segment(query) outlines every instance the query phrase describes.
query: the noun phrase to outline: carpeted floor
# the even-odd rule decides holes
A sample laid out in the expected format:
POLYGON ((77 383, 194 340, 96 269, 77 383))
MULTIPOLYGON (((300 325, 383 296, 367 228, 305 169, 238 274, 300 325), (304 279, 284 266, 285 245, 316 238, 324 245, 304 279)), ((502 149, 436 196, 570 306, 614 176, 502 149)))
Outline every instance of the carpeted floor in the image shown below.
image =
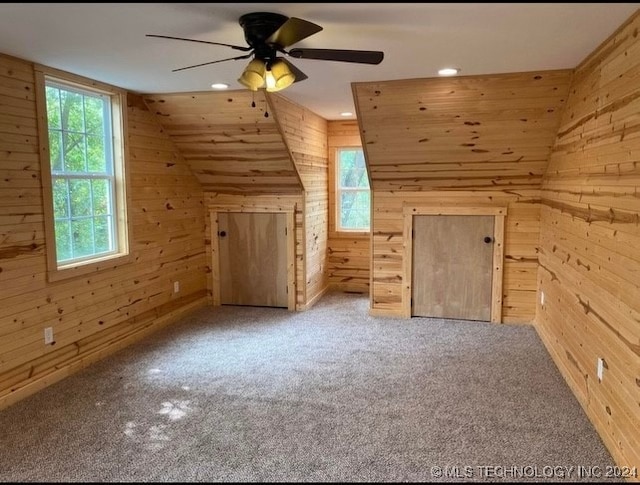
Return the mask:
POLYGON ((229 307, 202 309, 180 322, 0 412, 0 481, 474 481, 579 480, 579 470, 560 467, 601 467, 613 464, 611 457, 558 372, 532 327, 423 319, 402 320, 368 317, 368 299, 356 295, 328 294, 310 312, 292 313, 280 309, 229 307))

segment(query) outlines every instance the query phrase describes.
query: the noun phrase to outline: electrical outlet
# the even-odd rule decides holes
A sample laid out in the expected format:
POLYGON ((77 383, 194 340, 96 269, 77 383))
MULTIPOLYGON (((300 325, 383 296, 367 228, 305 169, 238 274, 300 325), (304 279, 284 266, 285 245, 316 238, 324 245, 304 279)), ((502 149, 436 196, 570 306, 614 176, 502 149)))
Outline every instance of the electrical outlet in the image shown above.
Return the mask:
POLYGON ((44 330, 44 339, 45 345, 52 344, 54 340, 53 332, 53 328, 51 327, 46 327, 44 330))
POLYGON ((544 305, 545 297, 544 291, 541 291, 540 294, 540 299, 541 305, 544 305))
POLYGON ((174 281, 174 293, 176 293, 180 291, 180 285, 179 281, 174 281))
POLYGON ((604 359, 599 357, 597 360, 597 376, 599 381, 601 382, 603 378, 604 364, 604 359))

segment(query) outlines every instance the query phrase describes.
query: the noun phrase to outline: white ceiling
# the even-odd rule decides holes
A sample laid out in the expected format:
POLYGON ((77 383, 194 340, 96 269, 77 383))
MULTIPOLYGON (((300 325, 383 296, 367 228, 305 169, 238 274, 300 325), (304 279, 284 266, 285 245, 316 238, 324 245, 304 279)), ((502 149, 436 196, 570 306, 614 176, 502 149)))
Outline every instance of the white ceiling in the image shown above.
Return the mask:
POLYGON ((36 4, 2 3, 0 7, 0 52, 61 69, 143 93, 206 91, 213 82, 227 82, 233 90, 243 88, 236 82, 248 60, 234 61, 173 73, 172 69, 243 54, 226 47, 144 37, 148 33, 191 38, 246 46, 238 19, 242 14, 259 11, 275 12, 320 24, 325 29, 299 43, 294 47, 378 50, 385 52, 384 62, 376 66, 313 60, 289 59, 310 78, 283 91, 285 96, 329 119, 340 119, 340 111, 354 111, 350 82, 427 77, 436 76, 438 68, 457 65, 467 75, 568 68, 575 67, 639 7, 640 3, 518 3, 510 4, 480 3, 270 3, 146 3, 36 4))

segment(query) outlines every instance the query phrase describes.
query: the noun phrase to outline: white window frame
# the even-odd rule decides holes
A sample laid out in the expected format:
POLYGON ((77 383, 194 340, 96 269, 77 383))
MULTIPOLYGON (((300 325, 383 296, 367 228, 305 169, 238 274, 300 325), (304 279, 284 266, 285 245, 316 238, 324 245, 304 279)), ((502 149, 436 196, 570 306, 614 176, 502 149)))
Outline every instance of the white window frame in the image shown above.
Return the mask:
MULTIPOLYGON (((341 152, 359 150, 364 152, 362 147, 358 146, 345 146, 336 148, 335 163, 335 187, 336 199, 335 203, 336 209, 335 217, 336 225, 336 232, 361 233, 369 233, 371 229, 371 216, 370 218, 368 228, 350 228, 342 226, 341 212, 342 192, 369 192, 370 196, 370 205, 371 203, 371 186, 370 179, 368 188, 345 187, 341 187, 341 152)), ((365 170, 369 179, 368 167, 365 166, 365 170)))
POLYGON ((128 187, 127 166, 128 156, 126 142, 126 91, 109 85, 44 66, 36 65, 36 105, 38 116, 38 130, 41 159, 47 269, 49 282, 112 268, 131 261, 129 242, 131 230, 128 215, 128 195, 130 191, 128 187), (52 172, 49 148, 49 132, 47 116, 46 91, 47 83, 75 92, 108 96, 110 103, 111 140, 105 144, 105 151, 110 149, 113 162, 112 173, 106 174, 52 172), (111 180, 112 232, 114 239, 114 249, 109 252, 58 262, 56 251, 55 222, 53 204, 53 181, 57 178, 68 179, 105 179, 107 176, 111 180))

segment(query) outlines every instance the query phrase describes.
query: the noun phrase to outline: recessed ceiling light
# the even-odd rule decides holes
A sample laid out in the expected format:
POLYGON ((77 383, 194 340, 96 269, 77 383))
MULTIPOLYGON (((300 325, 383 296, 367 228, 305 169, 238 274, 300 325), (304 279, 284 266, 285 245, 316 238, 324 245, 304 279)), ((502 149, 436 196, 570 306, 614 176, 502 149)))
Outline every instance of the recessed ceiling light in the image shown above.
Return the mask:
POLYGON ((344 117, 352 116, 354 114, 351 112, 341 112, 340 115, 344 117))
POLYGON ((453 76, 459 73, 460 69, 456 68, 443 68, 438 71, 439 76, 453 76))
POLYGON ((229 88, 229 85, 225 83, 215 83, 211 85, 211 88, 219 90, 221 90, 229 88))

